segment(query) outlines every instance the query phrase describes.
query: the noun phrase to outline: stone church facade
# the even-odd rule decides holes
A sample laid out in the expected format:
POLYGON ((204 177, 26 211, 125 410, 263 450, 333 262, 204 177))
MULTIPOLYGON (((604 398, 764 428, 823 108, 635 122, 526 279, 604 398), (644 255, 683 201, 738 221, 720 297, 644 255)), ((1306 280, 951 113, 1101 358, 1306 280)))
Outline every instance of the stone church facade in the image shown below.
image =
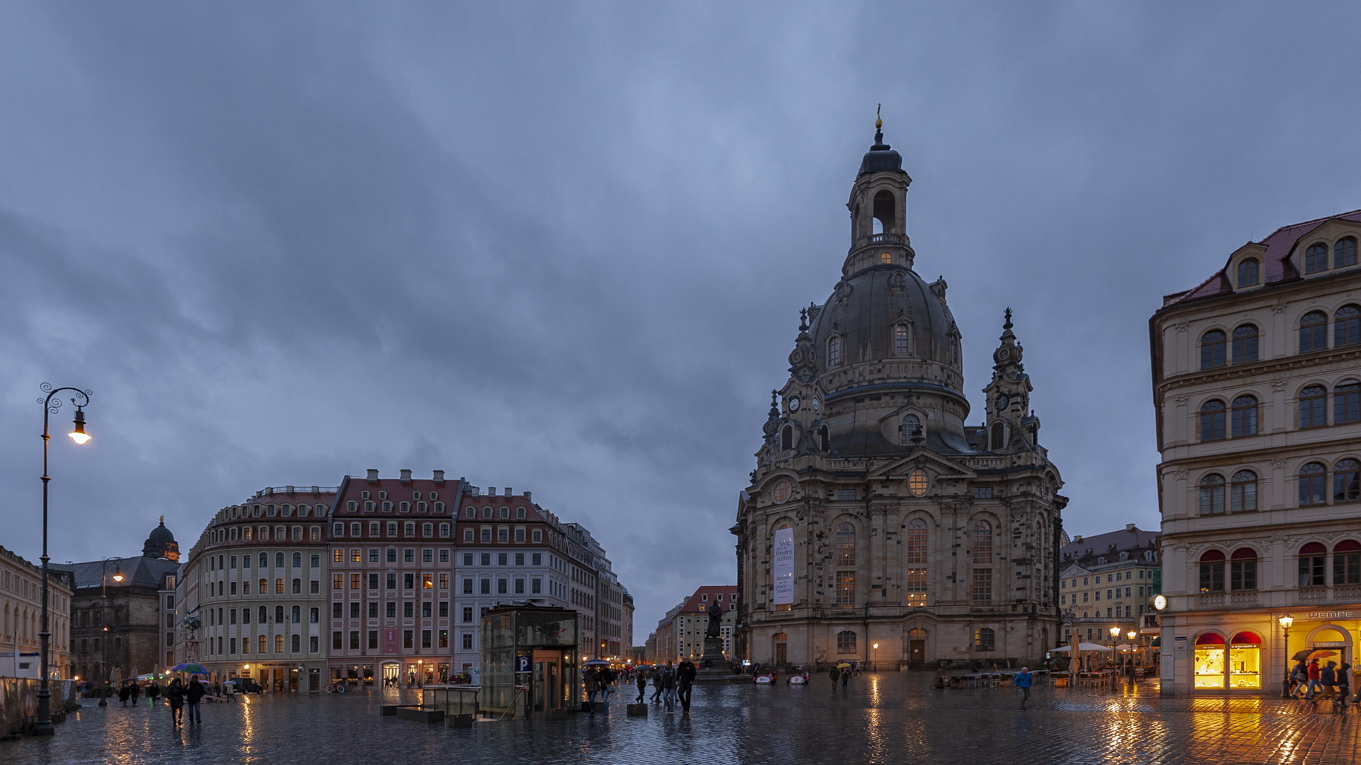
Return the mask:
POLYGON ((947 305, 945 280, 928 283, 913 270, 916 254, 905 231, 906 195, 911 180, 880 130, 863 160, 848 201, 852 223, 850 247, 829 300, 803 310, 786 383, 773 395, 750 485, 740 494, 736 526, 740 596, 737 655, 759 663, 808 664, 847 660, 886 667, 1038 660, 1058 636, 1057 552, 1061 541, 1062 479, 1038 440, 1040 421, 1029 407, 1030 383, 1008 309, 980 424, 965 425, 971 409, 965 395, 960 332, 947 305))

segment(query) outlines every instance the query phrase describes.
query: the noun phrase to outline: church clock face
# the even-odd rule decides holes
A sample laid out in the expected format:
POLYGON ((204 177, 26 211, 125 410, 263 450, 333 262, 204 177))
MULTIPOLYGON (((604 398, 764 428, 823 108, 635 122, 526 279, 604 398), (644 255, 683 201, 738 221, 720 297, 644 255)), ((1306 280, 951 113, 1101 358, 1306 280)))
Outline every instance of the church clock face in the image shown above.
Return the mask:
POLYGON ((821 411, 821 402, 819 397, 815 396, 811 400, 811 407, 813 412, 818 413, 821 411))
POLYGON ((783 503, 789 500, 792 494, 792 483, 786 479, 780 479, 774 486, 772 492, 772 497, 776 503, 783 503))
POLYGON ((788 403, 789 411, 792 413, 797 412, 801 406, 801 399, 797 396, 789 397, 788 403))
POLYGON ((997 401, 998 409, 1005 409, 1008 405, 1010 399, 1007 394, 999 394, 997 401))

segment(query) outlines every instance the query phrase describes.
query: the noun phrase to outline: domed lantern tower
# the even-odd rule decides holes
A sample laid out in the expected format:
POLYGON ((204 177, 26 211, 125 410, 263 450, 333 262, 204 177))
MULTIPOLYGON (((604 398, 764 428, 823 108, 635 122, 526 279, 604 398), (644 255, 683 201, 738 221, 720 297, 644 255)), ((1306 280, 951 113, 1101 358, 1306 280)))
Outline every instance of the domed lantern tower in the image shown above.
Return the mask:
POLYGON ((851 243, 829 299, 802 309, 787 381, 773 395, 750 484, 741 492, 736 526, 740 597, 737 652, 756 662, 803 664, 847 660, 889 667, 1039 659, 1058 637, 1057 552, 1061 532, 1062 480, 1038 440, 1039 420, 1028 408, 1031 389, 1007 309, 982 423, 967 425, 970 408, 964 389, 961 335, 947 302, 944 278, 928 283, 914 271, 916 256, 905 228, 907 190, 912 180, 876 122, 875 142, 864 156, 850 194, 851 243))

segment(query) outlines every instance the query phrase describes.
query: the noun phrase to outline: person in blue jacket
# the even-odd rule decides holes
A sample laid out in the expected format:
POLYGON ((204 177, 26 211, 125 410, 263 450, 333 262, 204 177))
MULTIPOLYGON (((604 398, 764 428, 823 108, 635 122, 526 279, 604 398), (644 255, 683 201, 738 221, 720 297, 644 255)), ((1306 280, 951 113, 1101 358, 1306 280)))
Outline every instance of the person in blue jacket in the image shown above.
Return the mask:
POLYGON ((1028 671, 1028 667, 1022 667, 1020 671, 1014 678, 1014 684, 1021 690, 1022 696, 1021 709, 1025 709, 1030 695, 1030 688, 1032 684, 1032 676, 1028 671))

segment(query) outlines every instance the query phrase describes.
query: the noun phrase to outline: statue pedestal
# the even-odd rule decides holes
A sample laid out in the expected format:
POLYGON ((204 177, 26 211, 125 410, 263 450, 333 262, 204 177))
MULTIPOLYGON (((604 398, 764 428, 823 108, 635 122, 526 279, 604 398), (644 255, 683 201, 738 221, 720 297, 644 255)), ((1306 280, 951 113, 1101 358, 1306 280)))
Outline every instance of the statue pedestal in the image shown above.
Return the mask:
POLYGON ((704 642, 704 652, 696 672, 696 682, 731 682, 734 678, 741 679, 742 675, 735 675, 731 670, 727 659, 723 653, 723 639, 719 637, 705 637, 704 642))

